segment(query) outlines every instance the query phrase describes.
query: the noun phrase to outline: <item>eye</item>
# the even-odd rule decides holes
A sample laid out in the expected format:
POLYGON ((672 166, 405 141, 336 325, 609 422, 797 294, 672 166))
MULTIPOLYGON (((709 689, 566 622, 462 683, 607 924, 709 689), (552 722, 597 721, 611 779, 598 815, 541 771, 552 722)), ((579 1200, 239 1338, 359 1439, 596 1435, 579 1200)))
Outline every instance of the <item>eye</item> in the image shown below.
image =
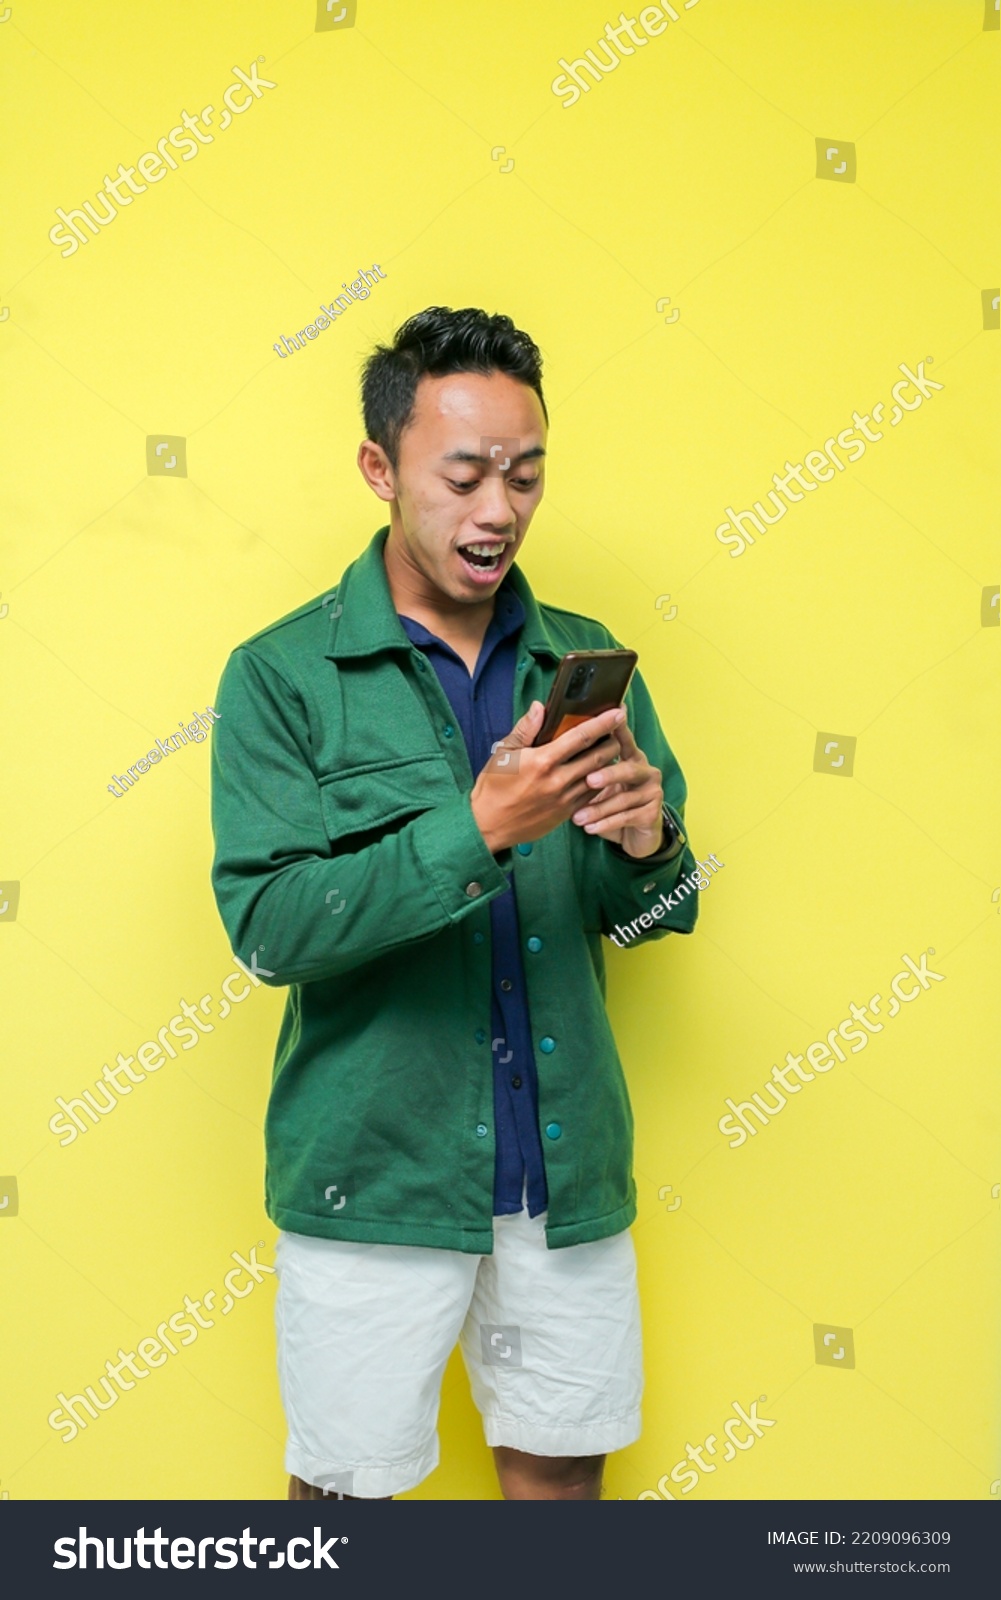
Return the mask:
POLYGON ((533 488, 539 482, 539 477, 538 474, 532 477, 513 478, 508 481, 516 488, 523 491, 533 488))
POLYGON ((475 478, 468 480, 458 481, 450 479, 446 480, 450 486, 459 491, 463 491, 475 487, 479 480, 475 478))

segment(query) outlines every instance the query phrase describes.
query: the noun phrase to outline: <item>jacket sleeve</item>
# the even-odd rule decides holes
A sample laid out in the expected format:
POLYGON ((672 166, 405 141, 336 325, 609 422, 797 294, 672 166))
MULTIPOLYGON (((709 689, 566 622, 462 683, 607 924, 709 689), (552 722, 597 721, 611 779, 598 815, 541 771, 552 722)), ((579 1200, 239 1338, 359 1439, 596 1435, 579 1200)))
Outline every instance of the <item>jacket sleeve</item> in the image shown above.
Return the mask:
MULTIPOLYGON (((645 858, 631 858, 609 841, 599 839, 598 865, 601 930, 608 936, 621 935, 636 918, 646 918, 625 938, 625 945, 661 938, 671 932, 692 933, 698 914, 696 886, 684 887, 697 862, 688 843, 671 860, 664 861, 662 851, 645 858), (651 907, 658 905, 662 916, 655 918, 651 907), (660 898, 661 894, 674 904, 668 908, 660 898)), ((638 670, 634 672, 626 700, 629 725, 637 744, 651 764, 661 772, 665 802, 677 826, 686 837, 685 814, 687 787, 682 771, 663 733, 649 692, 638 670)))
POLYGON ((324 824, 320 789, 313 767, 305 707, 299 695, 270 664, 242 645, 229 657, 220 684, 212 743, 212 820, 215 843, 211 885, 234 953, 272 986, 328 979, 395 949, 436 934, 508 887, 504 868, 511 852, 491 854, 472 814, 469 796, 458 792, 359 848, 337 853, 324 824))

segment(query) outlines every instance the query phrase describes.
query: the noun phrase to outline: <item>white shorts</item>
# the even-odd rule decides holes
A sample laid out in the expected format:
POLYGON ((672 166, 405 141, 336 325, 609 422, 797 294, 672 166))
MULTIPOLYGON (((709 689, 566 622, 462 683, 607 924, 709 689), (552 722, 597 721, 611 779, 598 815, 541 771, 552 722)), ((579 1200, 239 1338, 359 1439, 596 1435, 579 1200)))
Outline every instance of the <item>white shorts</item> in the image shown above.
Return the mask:
POLYGON ((443 1371, 458 1339, 488 1446, 505 1445, 537 1456, 599 1455, 632 1444, 641 1434, 642 1348, 634 1246, 628 1230, 598 1241, 552 1250, 545 1245, 545 1212, 532 1220, 525 1208, 519 1213, 493 1217, 494 1253, 478 1255, 436 1248, 341 1241, 280 1231, 275 1251, 278 1376, 288 1430, 284 1469, 317 1487, 362 1498, 394 1495, 416 1487, 439 1463, 437 1424, 443 1371))

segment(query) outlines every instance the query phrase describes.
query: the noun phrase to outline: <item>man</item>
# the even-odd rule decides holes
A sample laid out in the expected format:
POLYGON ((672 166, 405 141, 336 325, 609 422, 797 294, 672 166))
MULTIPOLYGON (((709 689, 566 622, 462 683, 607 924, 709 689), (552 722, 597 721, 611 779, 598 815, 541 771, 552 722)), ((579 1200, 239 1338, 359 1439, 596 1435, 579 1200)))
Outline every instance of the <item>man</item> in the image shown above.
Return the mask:
POLYGON ((624 704, 532 749, 558 662, 567 650, 617 646, 601 623, 538 602, 515 560, 542 495, 547 424, 538 347, 505 316, 432 307, 408 320, 365 364, 359 469, 390 515, 336 587, 254 635, 231 654, 221 681, 213 753, 214 893, 234 951, 266 982, 289 986, 266 1121, 268 1214, 278 1227, 276 1321, 290 1498, 389 1498, 418 1485, 439 1462, 437 1423, 442 1372, 458 1339, 506 1499, 599 1499, 605 1454, 638 1438, 643 1378, 632 1224, 636 1213, 630 1101, 604 1006, 603 934, 630 942, 694 928, 696 896, 666 905, 675 882, 695 864, 683 832, 686 787, 638 671, 624 704))

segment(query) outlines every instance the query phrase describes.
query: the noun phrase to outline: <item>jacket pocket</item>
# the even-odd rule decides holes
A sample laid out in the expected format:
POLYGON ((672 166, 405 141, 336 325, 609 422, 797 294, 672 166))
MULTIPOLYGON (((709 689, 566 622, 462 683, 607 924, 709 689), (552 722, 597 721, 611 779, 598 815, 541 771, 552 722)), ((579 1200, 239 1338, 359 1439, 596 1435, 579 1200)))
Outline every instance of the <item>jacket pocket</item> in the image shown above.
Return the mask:
POLYGON ((372 761, 319 779, 323 819, 329 838, 333 840, 380 830, 408 816, 415 816, 454 797, 459 790, 444 753, 437 752, 388 762, 372 761))

